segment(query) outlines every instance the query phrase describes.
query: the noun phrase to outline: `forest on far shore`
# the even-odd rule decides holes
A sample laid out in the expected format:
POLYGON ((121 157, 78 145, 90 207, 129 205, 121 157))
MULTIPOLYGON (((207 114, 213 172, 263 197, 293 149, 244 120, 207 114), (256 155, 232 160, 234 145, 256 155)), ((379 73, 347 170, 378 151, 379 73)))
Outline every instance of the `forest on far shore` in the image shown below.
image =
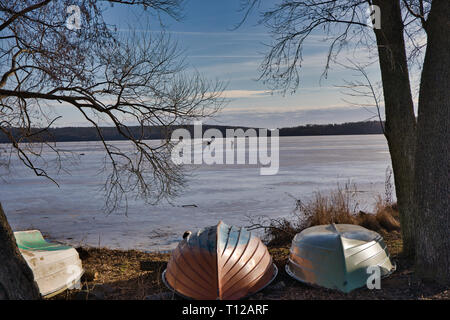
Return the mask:
MULTIPOLYGON (((338 124, 311 124, 293 127, 281 128, 279 132, 279 136, 309 136, 332 135, 351 135, 374 134, 383 134, 383 129, 382 124, 378 121, 363 121, 338 124)), ((37 133, 33 136, 34 141, 66 142, 75 141, 99 141, 100 138, 96 129, 92 127, 64 127, 60 128, 48 128, 46 131, 39 128, 32 129, 37 133)), ((161 126, 145 127, 144 131, 140 126, 133 127, 129 127, 135 137, 145 139, 160 139, 164 138, 174 130, 180 128, 185 128, 193 134, 193 125, 177 125, 169 128, 161 126)), ((105 140, 127 140, 118 131, 116 127, 102 127, 101 131, 105 140)), ((220 130, 225 137, 226 129, 236 129, 240 128, 244 130, 250 129, 245 127, 214 125, 203 124, 203 131, 213 128, 220 130)), ((26 141, 22 138, 21 129, 16 128, 10 131, 16 141, 26 141)), ((0 143, 10 143, 10 138, 0 131, 0 143)))

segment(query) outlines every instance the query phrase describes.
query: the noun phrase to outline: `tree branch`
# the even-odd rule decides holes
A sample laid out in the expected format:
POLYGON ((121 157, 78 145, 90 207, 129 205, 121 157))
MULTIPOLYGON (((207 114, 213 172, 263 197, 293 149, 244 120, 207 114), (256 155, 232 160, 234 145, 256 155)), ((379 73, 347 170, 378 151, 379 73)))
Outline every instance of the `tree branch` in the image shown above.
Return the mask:
POLYGON ((7 27, 13 22, 20 17, 24 16, 27 13, 42 7, 46 5, 52 1, 50 0, 44 0, 44 1, 37 3, 22 10, 18 12, 16 12, 8 19, 3 23, 0 26, 0 31, 1 31, 7 27))

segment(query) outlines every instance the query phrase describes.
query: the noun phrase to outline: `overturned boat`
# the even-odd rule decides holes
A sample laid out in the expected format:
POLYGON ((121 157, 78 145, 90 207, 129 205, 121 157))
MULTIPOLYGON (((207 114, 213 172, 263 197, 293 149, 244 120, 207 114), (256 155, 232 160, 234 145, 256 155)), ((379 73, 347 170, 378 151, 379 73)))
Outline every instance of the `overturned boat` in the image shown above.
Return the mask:
POLYGON ((82 265, 78 253, 74 248, 55 243, 47 242, 43 237, 40 231, 36 230, 20 231, 14 233, 19 250, 32 271, 36 282, 43 297, 48 298, 58 294, 67 289, 80 288, 80 280, 83 273, 82 265))
POLYGON ((294 237, 290 251, 290 255, 286 270, 289 275, 302 282, 327 288, 339 290, 343 292, 349 292, 357 288, 365 286, 374 269, 378 269, 382 278, 395 271, 395 266, 391 261, 387 248, 381 236, 377 233, 356 225, 338 224, 316 226, 306 229, 294 237))
POLYGON ((232 300, 244 298, 266 287, 277 276, 277 270, 267 249, 260 239, 245 229, 226 225, 221 221, 218 225, 202 229, 196 233, 186 232, 178 246, 173 252, 167 266, 162 276, 164 282, 169 289, 186 298, 201 300, 232 300))

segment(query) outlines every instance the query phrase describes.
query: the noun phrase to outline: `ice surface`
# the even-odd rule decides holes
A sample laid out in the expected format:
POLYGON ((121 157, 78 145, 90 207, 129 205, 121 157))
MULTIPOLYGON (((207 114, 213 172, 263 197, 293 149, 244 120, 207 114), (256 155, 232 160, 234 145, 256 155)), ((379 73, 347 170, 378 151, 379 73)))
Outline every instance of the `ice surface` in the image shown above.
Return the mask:
MULTIPOLYGON (((10 174, 3 167, 0 171, 3 180, 0 186, 0 200, 14 230, 37 228, 54 240, 74 245, 106 246, 112 248, 150 250, 167 250, 176 246, 184 231, 216 224, 220 219, 231 225, 248 225, 247 216, 264 215, 274 217, 291 215, 296 201, 291 197, 306 199, 315 191, 324 191, 334 189, 339 181, 342 185, 350 179, 358 185, 364 209, 370 209, 376 195, 384 192, 385 170, 391 164, 385 138, 381 135, 348 136, 280 137, 280 169, 278 174, 273 176, 261 176, 256 166, 234 165, 198 166, 194 170, 182 195, 175 199, 173 205, 166 203, 150 206, 138 200, 130 202, 127 216, 122 213, 106 215, 103 210, 104 199, 100 189, 105 179, 98 173, 105 154, 98 142, 80 142, 60 143, 61 148, 75 152, 76 164, 68 159, 63 162, 63 168, 71 167, 70 174, 62 172, 55 176, 60 187, 47 180, 35 176, 16 160, 12 159, 10 174), (193 204, 198 207, 181 207, 193 204)), ((126 145, 126 141, 117 143, 126 145)))

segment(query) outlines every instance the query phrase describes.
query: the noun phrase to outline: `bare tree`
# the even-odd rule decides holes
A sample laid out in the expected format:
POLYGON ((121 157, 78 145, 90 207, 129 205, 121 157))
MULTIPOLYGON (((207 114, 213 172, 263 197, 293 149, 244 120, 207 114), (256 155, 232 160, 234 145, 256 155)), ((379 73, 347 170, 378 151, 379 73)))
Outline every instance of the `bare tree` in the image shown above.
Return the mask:
POLYGON ((342 100, 350 106, 361 107, 368 111, 372 116, 368 120, 375 118, 377 118, 384 134, 386 135, 383 118, 381 113, 381 109, 383 102, 382 100, 381 83, 373 83, 366 69, 370 64, 363 65, 349 60, 349 65, 347 65, 337 62, 347 69, 352 71, 356 71, 355 77, 361 78, 361 80, 344 80, 344 85, 336 85, 336 87, 341 89, 341 93, 349 98, 345 98, 342 100), (375 107, 375 111, 371 110, 375 107))
MULTIPOLYGON (((170 152, 173 146, 169 136, 158 144, 150 143, 144 139, 150 127, 157 125, 168 128, 192 120, 210 116, 219 110, 223 102, 221 98, 222 85, 204 80, 199 74, 191 74, 186 71, 180 51, 166 34, 150 37, 151 33, 122 37, 103 20, 104 2, 140 6, 157 15, 166 14, 176 19, 180 17, 182 0, 101 1, 87 0, 16 0, 0 0, 0 130, 9 138, 12 152, 35 174, 53 180, 44 167, 37 165, 39 159, 45 160, 41 145, 48 146, 59 158, 61 151, 56 144, 41 139, 42 134, 60 118, 57 111, 61 106, 69 106, 77 110, 97 131, 106 154, 105 165, 108 175, 105 186, 106 200, 110 210, 116 209, 129 193, 137 194, 152 202, 174 195, 184 182, 182 168, 170 161, 170 152), (99 123, 103 121, 112 124, 122 137, 130 142, 132 149, 123 149, 105 140, 99 123), (75 5, 80 10, 79 26, 71 27, 67 25, 68 8, 75 5)), ((0 295, 12 299, 24 299, 37 298, 39 294, 29 276, 29 271, 18 251, 4 214, 0 211, 0 238, 2 242, 0 249, 0 295)))
MULTIPOLYGON (((303 59, 302 54, 307 38, 323 34, 329 45, 328 55, 324 63, 323 77, 327 75, 331 63, 335 61, 344 48, 377 52, 381 74, 386 117, 385 131, 391 156, 400 215, 405 253, 416 257, 417 270, 421 276, 445 282, 450 282, 450 228, 448 214, 449 131, 449 75, 450 71, 449 18, 450 2, 446 0, 305 0, 299 1, 281 0, 270 9, 261 11, 261 23, 267 26, 272 35, 273 41, 269 46, 269 50, 261 65, 261 79, 275 90, 295 91, 301 82, 299 76, 303 59), (418 109, 419 113, 417 124, 414 112, 413 93, 409 71, 422 72, 418 109), (377 5, 381 12, 381 28, 373 28, 368 21, 367 9, 372 10, 377 5)), ((246 17, 261 5, 261 0, 242 0, 242 9, 246 17)))

